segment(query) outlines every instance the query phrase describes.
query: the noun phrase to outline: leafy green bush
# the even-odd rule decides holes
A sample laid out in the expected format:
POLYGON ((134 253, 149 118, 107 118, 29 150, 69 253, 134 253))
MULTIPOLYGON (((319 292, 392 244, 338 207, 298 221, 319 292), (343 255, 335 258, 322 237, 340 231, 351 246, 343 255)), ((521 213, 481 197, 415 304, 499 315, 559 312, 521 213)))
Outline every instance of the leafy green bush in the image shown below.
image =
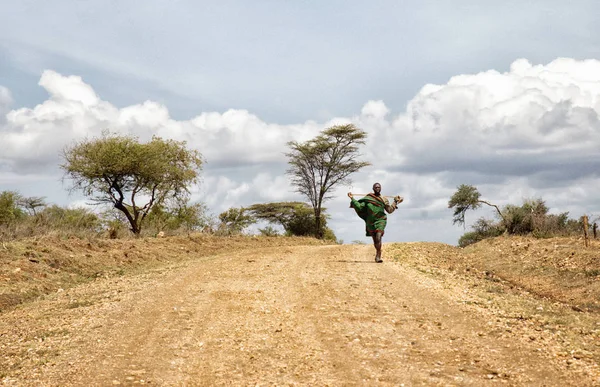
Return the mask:
POLYGON ((165 232, 177 233, 179 231, 188 233, 192 231, 199 230, 206 226, 210 222, 207 209, 205 205, 201 203, 191 204, 175 202, 171 205, 155 205, 149 213, 145 222, 146 231, 143 235, 155 235, 162 231, 165 232))
MULTIPOLYGON (((270 203, 263 203, 251 205, 248 210, 256 219, 263 220, 282 226, 286 236, 313 236, 317 234, 315 231, 316 224, 315 220, 314 209, 307 204, 302 202, 274 202, 270 203)), ((327 217, 325 214, 326 209, 322 208, 320 224, 321 229, 319 234, 323 239, 330 240, 337 240, 332 230, 327 227, 327 217)))
POLYGON ((567 236, 580 234, 583 228, 583 220, 568 219, 568 212, 557 214, 549 214, 549 209, 541 198, 534 199, 525 199, 522 205, 518 206, 510 204, 506 205, 498 216, 501 219, 495 221, 482 218, 478 219, 472 227, 472 231, 465 233, 458 241, 459 246, 464 247, 470 244, 475 243, 484 239, 501 235, 505 233, 509 235, 530 235, 540 238, 545 238, 557 236, 567 236))
POLYGON ((23 218, 27 215, 25 211, 21 208, 19 204, 22 199, 21 195, 19 193, 12 191, 4 191, 0 193, 0 225, 10 225, 15 222, 23 218))
POLYGON ((248 211, 248 210, 242 207, 238 208, 233 207, 219 214, 220 223, 216 231, 216 234, 225 236, 230 235, 237 235, 242 234, 245 229, 256 222, 256 220, 248 211))
POLYGON ((509 234, 524 235, 530 234, 537 230, 542 229, 544 225, 548 210, 549 210, 542 199, 527 199, 521 206, 509 205, 505 206, 502 212, 504 216, 506 229, 509 234))
MULTIPOLYGON (((70 236, 85 238, 104 236, 112 239, 132 237, 131 225, 124 212, 116 210, 113 206, 104 207, 104 211, 98 214, 87 208, 69 208, 56 205, 47 205, 42 197, 25 197, 17 192, 9 191, 0 192, 0 240, 11 240, 35 236, 49 235, 70 236)), ((215 221, 208 213, 207 207, 203 203, 190 204, 182 200, 167 200, 162 203, 153 207, 146 217, 144 223, 146 227, 138 235, 153 236, 162 231, 174 234, 188 233, 196 230, 200 231, 207 227, 214 228, 215 221)))
POLYGON ((479 218, 472 227, 473 231, 465 233, 459 240, 458 245, 461 247, 465 247, 469 245, 480 241, 484 239, 501 235, 505 231, 500 223, 495 223, 491 220, 483 218, 479 218))
POLYGON ((465 247, 471 244, 477 243, 478 242, 488 237, 474 231, 469 231, 471 232, 467 232, 460 237, 458 242, 458 246, 461 247, 465 247))
POLYGON ((33 217, 35 224, 39 227, 47 229, 52 229, 66 231, 74 231, 101 232, 101 220, 96 214, 85 208, 66 208, 55 205, 53 205, 46 208, 33 217))
POLYGON ((277 229, 270 225, 268 225, 264 228, 259 228, 259 232, 264 236, 278 236, 280 235, 277 229))

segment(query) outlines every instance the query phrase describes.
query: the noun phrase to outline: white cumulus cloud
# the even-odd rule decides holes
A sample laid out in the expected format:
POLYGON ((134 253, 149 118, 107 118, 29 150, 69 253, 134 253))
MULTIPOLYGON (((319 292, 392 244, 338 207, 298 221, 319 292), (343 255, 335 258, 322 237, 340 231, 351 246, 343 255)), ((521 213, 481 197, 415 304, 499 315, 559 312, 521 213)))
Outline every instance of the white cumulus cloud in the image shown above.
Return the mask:
POLYGON ((248 110, 232 109, 221 112, 202 112, 188 120, 174 120, 165 105, 151 100, 120 108, 100 98, 92 87, 76 76, 65 76, 49 70, 43 73, 39 83, 49 94, 47 100, 34 107, 9 110, 12 102, 10 91, 0 86, 0 180, 9 186, 12 178, 57 173, 61 150, 75 140, 97 137, 106 129, 116 133, 134 135, 145 141, 154 135, 186 141, 189 147, 200 150, 207 162, 201 187, 193 187, 193 197, 203 199, 216 214, 228 208, 269 201, 302 200, 290 185, 286 174, 286 142, 308 140, 332 124, 354 123, 368 133, 367 144, 362 148, 363 158, 374 165, 355 175, 352 187, 338 187, 335 198, 326 204, 331 216, 329 224, 345 233, 345 240, 358 239, 362 234, 360 220, 348 210, 346 191, 368 191, 376 180, 383 185, 385 194, 405 196, 406 200, 388 227, 395 240, 403 240, 416 232, 402 232, 408 221, 414 227, 430 224, 438 226, 444 218, 451 228, 451 213, 445 205, 458 184, 475 184, 484 196, 500 205, 530 197, 543 197, 551 207, 577 216, 583 211, 600 212, 600 201, 595 194, 600 187, 599 171, 600 165, 600 61, 559 58, 545 65, 534 65, 523 59, 516 60, 507 72, 490 71, 453 76, 446 84, 426 85, 406 104, 406 110, 393 114, 382 100, 367 101, 357 115, 332 119, 323 123, 313 121, 284 125, 266 122, 248 110))
POLYGON ((600 109, 600 61, 592 60, 582 61, 560 58, 546 65, 533 65, 522 59, 514 62, 509 72, 501 73, 492 70, 478 74, 454 76, 445 85, 426 85, 408 104, 406 112, 397 116, 383 141, 382 153, 386 155, 401 154, 403 158, 398 167, 418 173, 444 170, 467 171, 503 175, 520 175, 567 167, 577 176, 590 172, 582 165, 600 162, 596 150, 600 142, 600 123, 598 116, 600 109))

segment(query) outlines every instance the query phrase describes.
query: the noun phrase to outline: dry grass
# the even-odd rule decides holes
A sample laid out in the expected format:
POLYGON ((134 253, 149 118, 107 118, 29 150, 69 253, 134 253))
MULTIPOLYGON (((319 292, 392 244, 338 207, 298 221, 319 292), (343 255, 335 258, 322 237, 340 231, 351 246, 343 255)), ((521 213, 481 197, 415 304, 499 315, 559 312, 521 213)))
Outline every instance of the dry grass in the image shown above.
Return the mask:
POLYGON ((544 298, 569 305, 573 309, 600 313, 600 241, 591 241, 590 246, 586 248, 581 238, 560 238, 540 239, 521 237, 499 237, 481 242, 465 248, 465 262, 484 272, 489 276, 494 276, 544 298))
POLYGON ((485 278, 491 283, 500 281, 509 285, 534 294, 538 297, 565 304, 576 310, 594 312, 600 312, 600 241, 592 240, 589 247, 585 247, 581 238, 554 238, 542 239, 512 236, 487 239, 462 249, 439 243, 410 243, 393 245, 392 250, 396 259, 409 263, 425 271, 437 268, 462 272, 485 278))
POLYGON ((450 284, 465 289, 465 304, 473 304, 492 311, 500 321, 505 321, 507 332, 516 327, 527 327, 530 331, 529 340, 535 340, 541 332, 557 338, 555 352, 568 363, 585 357, 600 364, 600 321, 598 314, 600 310, 600 242, 593 240, 588 248, 580 238, 557 238, 541 239, 514 236, 488 239, 469 246, 463 249, 442 244, 430 243, 408 243, 391 245, 387 250, 395 259, 450 284))
MULTIPOLYGON (((61 291, 82 282, 144 270, 165 265, 175 264, 184 260, 208 256, 224 252, 261 247, 318 244, 325 243, 312 238, 256 237, 237 236, 233 237, 219 237, 202 234, 161 238, 121 239, 85 239, 48 236, 0 243, 0 312, 19 304, 49 293, 61 291)), ((73 304, 73 308, 81 306, 73 304)))
MULTIPOLYGON (((397 305, 396 300, 412 308, 400 313, 408 324, 410 315, 415 315, 413 330, 406 330, 403 337, 417 337, 427 325, 433 328, 431 339, 440 340, 431 357, 447 351, 449 362, 455 358, 454 348, 478 362, 480 358, 465 343, 488 343, 493 348, 529 348, 536 359, 542 358, 556 369, 576 375, 586 372, 598 381, 600 358, 600 321, 598 317, 598 242, 585 249, 581 240, 568 238, 538 239, 515 237, 490 239, 463 249, 439 243, 422 242, 387 244, 384 249, 385 262, 395 260, 400 264, 363 265, 340 274, 338 257, 330 260, 330 270, 324 270, 322 265, 313 265, 313 271, 306 273, 306 260, 297 260, 297 269, 274 282, 264 275, 275 258, 259 259, 262 247, 321 244, 315 239, 271 237, 221 237, 194 235, 190 237, 149 238, 117 240, 47 237, 0 244, 0 296, 6 297, 2 309, 6 310, 20 302, 85 281, 137 272, 145 274, 121 279, 99 280, 47 299, 62 298, 60 305, 49 303, 37 318, 29 318, 27 326, 11 336, 5 334, 13 329, 4 328, 5 356, 0 363, 0 379, 26 373, 33 378, 47 364, 66 364, 72 360, 58 344, 72 345, 75 324, 65 324, 64 318, 88 319, 90 338, 97 338, 99 323, 90 316, 110 299, 120 302, 122 286, 113 285, 142 279, 155 288, 155 280, 146 280, 146 275, 167 272, 172 268, 187 267, 191 259, 205 260, 210 264, 225 264, 205 277, 220 281, 221 286, 211 288, 225 301, 235 298, 231 292, 216 291, 229 287, 242 274, 254 280, 261 278, 265 281, 252 289, 271 290, 271 297, 281 298, 279 285, 285 282, 303 283, 289 280, 299 273, 312 285, 321 284, 322 278, 329 278, 330 288, 324 293, 321 287, 300 288, 305 296, 312 291, 311 306, 325 294, 329 303, 323 310, 338 314, 340 304, 352 304, 346 323, 353 328, 360 323, 354 316, 360 304, 371 322, 373 294, 393 294, 380 298, 382 302, 394 300, 379 311, 382 321, 397 305), (473 316, 484 316, 482 323, 474 326, 452 318, 445 306, 446 301, 473 316), (455 348, 459 336, 444 336, 442 327, 468 325, 464 333, 467 340, 455 348), (226 254, 234 254, 249 249, 257 250, 239 260, 218 260, 226 254), (394 284, 395 273, 413 276, 417 281, 394 284), (437 309, 431 305, 444 305, 429 321, 421 313, 421 309, 437 309), (363 284, 355 274, 364 266, 370 271, 363 284), (427 304, 440 293, 444 293, 443 303, 427 304), (370 287, 375 287, 370 297, 357 302, 370 287), (348 278, 354 278, 356 283, 348 283, 348 278), (412 286, 419 291, 411 294, 412 286)), ((510 385, 524 385, 508 374, 494 368, 486 374, 499 381, 499 375, 505 375, 510 385)), ((32 310, 25 305, 2 316, 7 318, 15 313, 18 322, 32 310)), ((280 316, 263 314, 275 319, 263 325, 280 324, 280 316)), ((356 245, 357 257, 370 250, 356 245)), ((339 259, 355 253, 347 246, 339 259)), ((244 302, 258 301, 253 290, 244 302)), ((294 317, 290 332, 302 325, 294 317)), ((393 333, 391 343, 396 343, 399 334, 393 333)), ((484 351, 484 355, 495 356, 496 351, 484 351)), ((413 352, 408 360, 418 359, 418 354, 413 352)), ((115 347, 122 344, 124 338, 117 338, 115 347)), ((275 298, 265 298, 270 306, 275 298)), ((134 309, 124 306, 125 314, 134 309)), ((287 254, 279 263, 287 263, 287 254)), ((312 306, 308 317, 314 318, 312 306)), ((330 253, 328 248, 323 250, 320 254, 330 253)), ((214 310, 226 310, 225 305, 214 310)), ((384 329, 375 335, 385 335, 384 329)), ((466 369, 459 369, 462 376, 466 369)))

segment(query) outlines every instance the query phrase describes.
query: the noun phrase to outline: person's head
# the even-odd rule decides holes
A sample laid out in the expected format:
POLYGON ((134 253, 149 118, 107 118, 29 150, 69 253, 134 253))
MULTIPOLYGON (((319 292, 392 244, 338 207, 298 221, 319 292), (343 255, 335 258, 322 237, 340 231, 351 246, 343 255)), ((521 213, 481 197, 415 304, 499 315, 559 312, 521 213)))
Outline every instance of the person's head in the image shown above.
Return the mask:
POLYGON ((381 187, 380 183, 375 183, 372 188, 374 193, 377 195, 379 195, 381 191, 381 187))

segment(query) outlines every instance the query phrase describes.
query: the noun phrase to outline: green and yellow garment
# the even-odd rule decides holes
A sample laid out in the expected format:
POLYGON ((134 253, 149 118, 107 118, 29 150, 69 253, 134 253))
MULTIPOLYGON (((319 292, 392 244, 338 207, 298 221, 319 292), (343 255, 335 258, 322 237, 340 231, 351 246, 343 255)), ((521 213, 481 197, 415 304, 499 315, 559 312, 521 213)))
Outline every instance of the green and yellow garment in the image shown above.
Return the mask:
POLYGON ((350 206, 355 210, 359 217, 365 221, 366 229, 366 236, 371 236, 380 231, 383 236, 387 221, 387 217, 386 212, 391 214, 396 209, 396 205, 390 205, 388 200, 384 197, 371 193, 366 196, 358 200, 351 198, 351 202, 350 206))

